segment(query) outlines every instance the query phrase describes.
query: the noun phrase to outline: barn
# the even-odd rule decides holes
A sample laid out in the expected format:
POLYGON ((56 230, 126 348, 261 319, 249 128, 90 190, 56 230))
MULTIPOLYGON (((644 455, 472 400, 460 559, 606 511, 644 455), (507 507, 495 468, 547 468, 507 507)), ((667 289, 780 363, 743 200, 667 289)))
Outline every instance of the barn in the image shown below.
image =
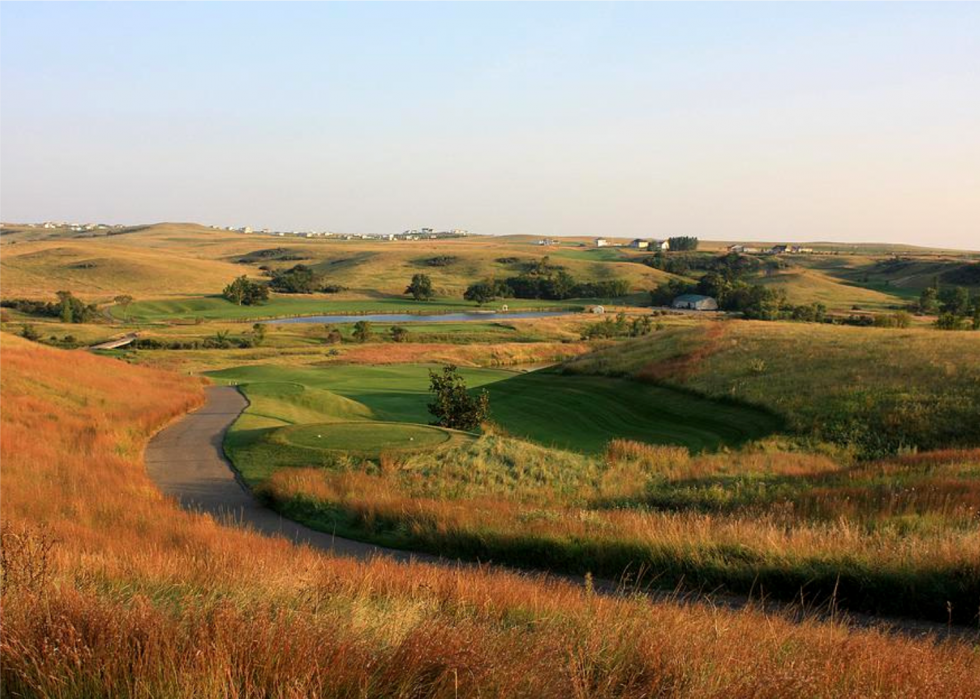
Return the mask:
POLYGON ((687 309, 703 311, 717 310, 718 306, 717 301, 712 297, 695 294, 685 294, 675 298, 671 304, 673 308, 682 309, 687 309))

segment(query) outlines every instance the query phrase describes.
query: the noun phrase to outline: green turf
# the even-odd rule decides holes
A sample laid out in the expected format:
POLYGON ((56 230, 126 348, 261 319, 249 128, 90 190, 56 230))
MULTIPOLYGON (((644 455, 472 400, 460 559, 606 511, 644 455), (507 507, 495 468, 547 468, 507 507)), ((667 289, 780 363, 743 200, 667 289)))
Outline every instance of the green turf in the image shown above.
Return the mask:
POLYGON ((511 433, 543 444, 586 453, 600 453, 611 439, 622 438, 650 443, 679 444, 695 451, 739 444, 776 431, 780 424, 778 418, 764 411, 741 405, 711 400, 690 393, 628 380, 601 377, 575 376, 536 372, 523 375, 488 386, 493 420, 511 433))
POLYGON ((347 423, 335 422, 287 427, 276 431, 274 439, 290 445, 310 449, 350 452, 365 456, 375 456, 386 451, 404 451, 429 449, 446 445, 454 435, 446 430, 424 425, 378 422, 363 422, 347 423))
MULTIPOLYGON (((736 445, 778 430, 779 420, 765 411, 731 403, 703 398, 683 391, 610 377, 572 376, 542 372, 522 374, 500 370, 464 368, 459 371, 471 388, 489 388, 492 420, 508 432, 543 444, 585 453, 598 453, 615 437, 652 443, 679 444, 694 450, 713 449, 723 445, 736 445)), ((269 366, 251 366, 212 372, 208 375, 221 382, 240 384, 251 403, 246 415, 233 430, 276 427, 288 424, 365 421, 429 423, 428 367, 416 365, 377 366, 335 365, 318 369, 269 366)))

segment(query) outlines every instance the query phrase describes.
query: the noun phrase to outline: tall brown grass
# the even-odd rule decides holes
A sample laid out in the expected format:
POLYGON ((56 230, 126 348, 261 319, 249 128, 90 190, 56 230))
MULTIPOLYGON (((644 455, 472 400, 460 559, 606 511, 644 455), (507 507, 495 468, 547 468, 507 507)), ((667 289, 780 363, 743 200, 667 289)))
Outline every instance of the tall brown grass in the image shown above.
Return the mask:
POLYGON ((917 640, 811 621, 798 623, 762 614, 595 596, 569 585, 496 572, 338 559, 216 523, 208 517, 183 511, 155 491, 141 467, 140 452, 151 431, 202 400, 196 382, 79 353, 45 349, 2 336, 3 549, 1 688, 4 696, 85 697, 288 697, 333 696, 447 697, 467 696, 534 697, 841 697, 845 696, 968 697, 980 695, 980 656, 960 642, 917 640))

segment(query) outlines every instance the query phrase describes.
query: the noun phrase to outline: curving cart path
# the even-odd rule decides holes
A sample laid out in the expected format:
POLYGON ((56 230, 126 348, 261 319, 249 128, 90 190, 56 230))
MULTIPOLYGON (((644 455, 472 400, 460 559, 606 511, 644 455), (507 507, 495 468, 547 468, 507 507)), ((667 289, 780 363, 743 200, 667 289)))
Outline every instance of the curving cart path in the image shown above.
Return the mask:
MULTIPOLYGON (((237 388, 225 386, 208 387, 206 404, 163 429, 150 440, 145 452, 147 473, 164 494, 174 497, 184 508, 209 513, 222 523, 246 527, 268 536, 281 536, 295 543, 308 545, 330 553, 364 559, 383 555, 402 562, 414 561, 466 567, 480 565, 426 554, 392 549, 338 537, 306 527, 282 516, 259 503, 239 478, 222 450, 225 432, 249 404, 237 388)), ((909 636, 956 636, 972 640, 977 639, 977 631, 961 627, 948 628, 940 624, 908 619, 881 618, 848 612, 843 618, 853 626, 868 627, 909 636)), ((700 604, 737 609, 752 604, 758 607, 760 601, 741 596, 726 594, 680 594, 644 589, 645 594, 655 599, 670 599, 677 603, 700 604)), ((586 583, 583 577, 553 573, 536 573, 495 565, 501 569, 520 574, 541 575, 579 584, 586 583)), ((612 581, 597 579, 590 583, 599 593, 620 594, 624 590, 612 581)), ((764 607, 785 612, 789 618, 801 618, 799 606, 769 602, 764 607)))
POLYGON ((234 387, 214 386, 207 388, 207 404, 163 429, 150 440, 145 452, 145 461, 148 474, 162 492, 177 499, 184 508, 208 513, 220 521, 241 524, 266 535, 284 537, 298 544, 305 544, 337 554, 365 558, 382 555, 405 561, 431 561, 444 560, 434 556, 390 549, 338 537, 303 526, 261 505, 241 481, 226 457, 222 446, 226 431, 248 405, 243 395, 234 387))

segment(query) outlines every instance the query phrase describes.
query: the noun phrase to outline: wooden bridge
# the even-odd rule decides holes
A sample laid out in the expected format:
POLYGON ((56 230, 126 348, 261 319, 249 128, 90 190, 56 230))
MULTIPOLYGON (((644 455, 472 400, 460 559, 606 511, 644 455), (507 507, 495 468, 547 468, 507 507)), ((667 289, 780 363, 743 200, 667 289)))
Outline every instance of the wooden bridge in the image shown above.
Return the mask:
POLYGON ((106 350, 119 348, 127 345, 133 342, 139 337, 139 333, 134 332, 102 343, 91 346, 87 349, 94 350, 106 350))

